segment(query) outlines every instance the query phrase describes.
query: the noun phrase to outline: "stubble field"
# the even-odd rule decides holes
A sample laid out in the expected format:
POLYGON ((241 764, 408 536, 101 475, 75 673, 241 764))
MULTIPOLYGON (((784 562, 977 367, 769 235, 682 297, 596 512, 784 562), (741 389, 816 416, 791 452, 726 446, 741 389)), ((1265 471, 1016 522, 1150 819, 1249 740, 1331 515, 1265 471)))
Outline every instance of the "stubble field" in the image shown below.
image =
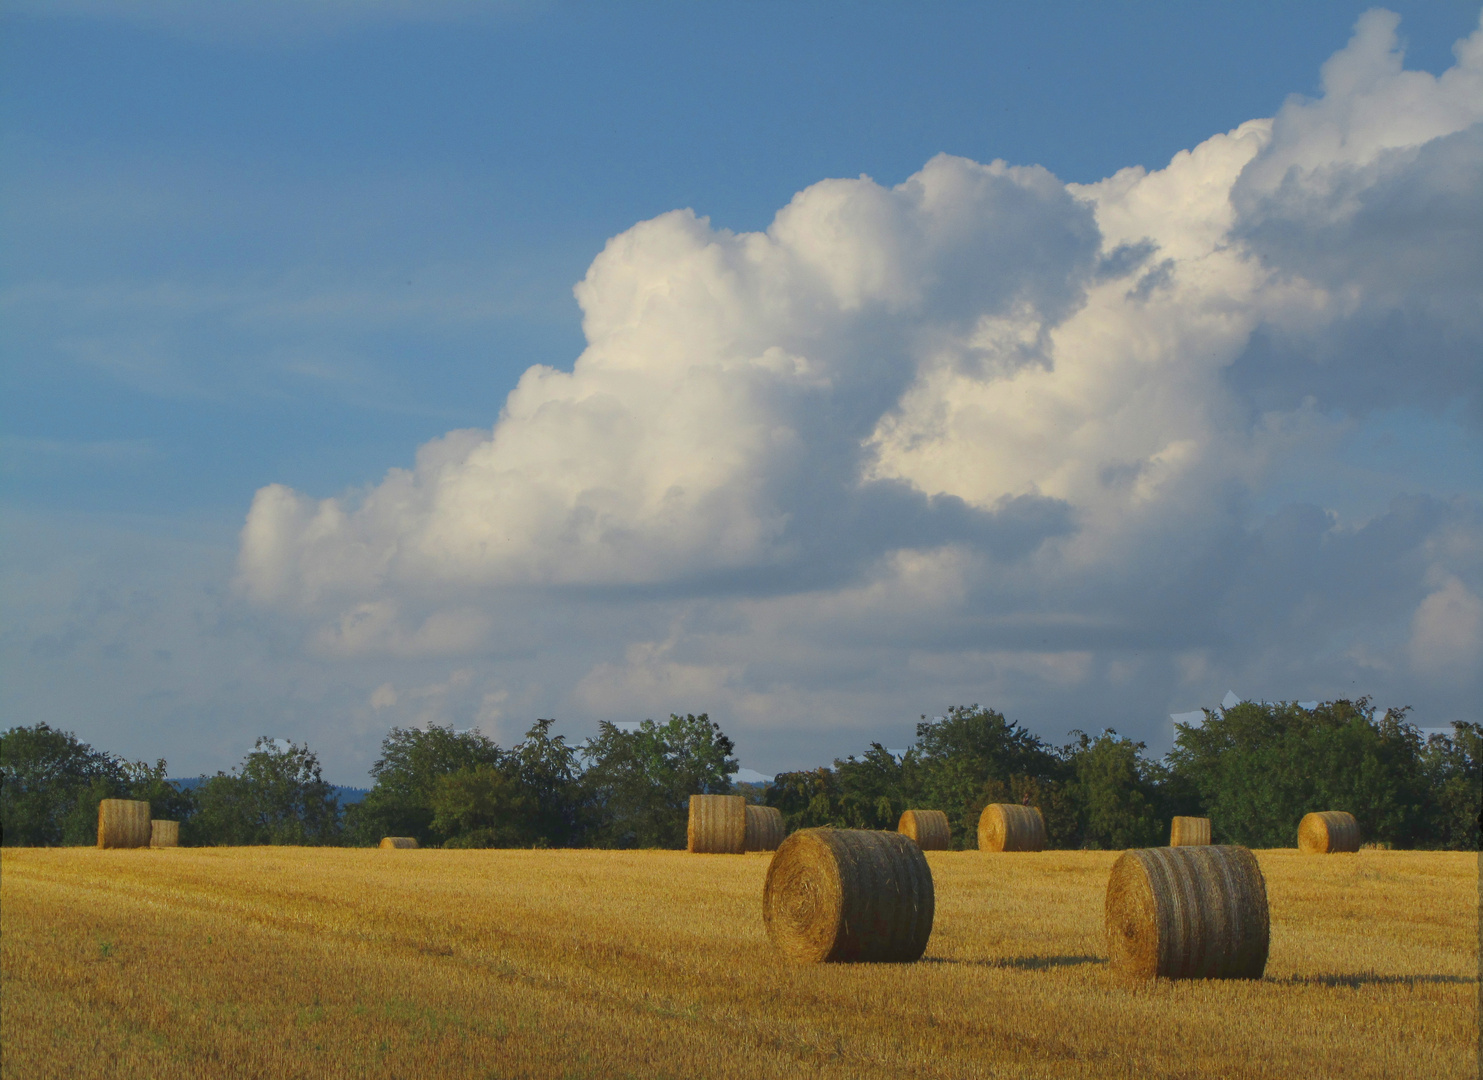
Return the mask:
POLYGON ((769 855, 697 856, 667 852, 533 851, 406 851, 261 848, 115 851, 6 849, 0 855, 0 967, 5 1077, 679 1077, 1318 1077, 1477 1077, 1478 855, 1368 851, 1349 856, 1305 857, 1294 851, 1259 851, 1273 915, 1271 959, 1262 982, 1122 984, 1108 973, 1101 937, 1103 891, 1116 853, 930 853, 938 910, 926 958, 914 965, 788 967, 771 953, 762 926, 760 897, 769 855))

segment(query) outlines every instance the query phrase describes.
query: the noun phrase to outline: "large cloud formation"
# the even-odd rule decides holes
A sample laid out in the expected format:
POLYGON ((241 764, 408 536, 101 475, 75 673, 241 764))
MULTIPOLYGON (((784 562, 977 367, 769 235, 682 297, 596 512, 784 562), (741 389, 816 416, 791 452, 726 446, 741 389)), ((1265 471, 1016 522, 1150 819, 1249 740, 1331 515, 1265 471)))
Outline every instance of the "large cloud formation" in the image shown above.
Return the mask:
POLYGON ((866 179, 822 181, 795 196, 764 233, 733 234, 686 210, 666 214, 612 238, 577 288, 587 345, 570 372, 532 366, 509 396, 492 430, 450 432, 371 489, 317 500, 276 484, 258 491, 242 534, 238 586, 256 605, 304 620, 314 650, 334 656, 505 656, 515 639, 586 642, 569 654, 570 702, 593 713, 706 707, 758 726, 846 723, 880 701, 940 706, 939 689, 1076 711, 1132 685, 1115 712, 1157 714, 1226 680, 1247 679, 1246 692, 1290 697, 1436 684, 1475 694, 1483 651, 1483 529, 1475 491, 1413 490, 1358 520, 1323 501, 1282 501, 1279 479, 1303 473, 1342 488, 1345 438, 1380 414, 1476 428, 1483 419, 1483 28, 1456 46, 1457 64, 1439 77, 1403 69, 1394 15, 1371 11, 1323 70, 1323 95, 1213 137, 1154 172, 1132 167, 1094 185, 1067 185, 1043 169, 939 156, 895 188, 866 179))

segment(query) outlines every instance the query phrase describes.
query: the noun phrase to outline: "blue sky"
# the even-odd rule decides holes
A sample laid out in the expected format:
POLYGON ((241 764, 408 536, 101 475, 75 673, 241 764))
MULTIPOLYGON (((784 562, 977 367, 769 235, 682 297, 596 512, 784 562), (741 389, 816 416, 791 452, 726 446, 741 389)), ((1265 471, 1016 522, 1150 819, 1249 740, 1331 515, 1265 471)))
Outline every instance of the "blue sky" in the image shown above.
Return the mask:
POLYGON ((580 737, 599 720, 709 709, 738 740, 745 763, 769 772, 909 738, 914 717, 970 700, 996 705, 1051 738, 1110 724, 1164 748, 1168 711, 1215 703, 1226 690, 1287 699, 1369 693, 1434 725, 1462 717, 1477 693, 1480 514, 1478 335, 1476 103, 1461 75, 1419 87, 1384 65, 1403 44, 1406 70, 1442 75, 1479 21, 1477 4, 1394 4, 1400 39, 1353 51, 1359 76, 1322 80, 1366 9, 1362 4, 947 5, 132 4, 80 2, 9 6, 0 40, 0 403, 6 606, 0 699, 8 723, 50 721, 103 746, 190 772, 230 766, 260 733, 309 740, 342 782, 359 780, 391 722, 478 723, 506 743, 540 715, 580 737), (1070 376, 1120 314, 1089 322, 1121 236, 1131 295, 1171 279, 1141 228, 1171 257, 1176 291, 1216 265, 1167 208, 1219 175, 1239 213, 1221 226, 1270 276, 1183 297, 1140 342, 1227 308, 1246 313, 1240 330, 1206 330, 1133 369, 1070 376), (835 283, 809 314, 780 311, 739 262, 713 282, 686 246, 768 229, 790 203, 800 224, 761 259, 783 277, 805 264, 835 283), (1096 184, 1130 166, 1162 171, 1176 154, 1281 110, 1302 95, 1250 167, 1206 164, 1137 199, 1096 184), (880 202, 919 175, 971 243, 892 248, 926 206, 880 202), (530 386, 531 415, 494 433, 507 397, 532 364, 569 373, 592 340, 592 380, 530 386), (787 381, 700 392, 685 373, 740 364, 717 335, 756 347, 744 360, 787 381), (1013 441, 996 398, 1019 363, 1065 375, 1037 389, 1013 441), (586 277, 589 321, 642 280, 677 306, 588 324, 572 287, 586 277), (440 442, 453 457, 393 491, 385 476, 447 433, 474 429, 490 444, 440 442), (938 346, 976 319, 976 381, 949 374, 938 346), (900 270, 906 292, 849 293, 855 260, 900 270), (344 533, 313 526, 290 498, 343 500, 344 533), (938 156, 1049 171, 1005 177, 929 163, 938 156), (675 472, 678 518, 638 495, 675 472), (1327 178, 1293 196, 1268 161, 1327 178), (419 543, 442 554, 436 568, 392 565, 419 543), (517 487, 480 487, 480 453, 517 487), (495 520, 504 554, 468 555, 495 520), (661 215, 685 207, 710 223, 707 231, 661 215), (618 402, 617 413, 581 414, 597 393, 618 402), (954 274, 985 283, 972 299, 957 297, 954 274), (787 432, 784 449, 760 450, 759 431, 787 432), (1332 152, 1324 124, 1363 150, 1332 152), (711 453, 728 464, 708 473, 684 466, 711 453), (380 570, 341 572, 370 550, 380 570), (250 508, 266 537, 240 539, 250 508), (645 422, 674 436, 622 434, 645 422))

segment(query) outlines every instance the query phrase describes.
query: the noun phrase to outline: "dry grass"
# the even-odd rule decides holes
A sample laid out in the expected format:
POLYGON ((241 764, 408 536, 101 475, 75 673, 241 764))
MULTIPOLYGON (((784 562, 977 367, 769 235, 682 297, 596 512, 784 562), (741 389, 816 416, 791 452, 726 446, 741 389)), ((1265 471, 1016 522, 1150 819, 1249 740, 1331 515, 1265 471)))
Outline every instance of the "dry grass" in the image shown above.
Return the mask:
POLYGON ((676 853, 405 851, 281 849, 5 850, 0 854, 3 1068, 5 1077, 748 1077, 1317 1077, 1477 1076, 1477 855, 1375 851, 1315 860, 1292 851, 1259 852, 1272 910, 1271 958, 1263 981, 1123 984, 1108 973, 1102 941, 1103 894, 1116 853, 932 853, 937 919, 925 959, 915 965, 789 965, 776 958, 763 935, 760 894, 770 855, 701 856, 676 853))

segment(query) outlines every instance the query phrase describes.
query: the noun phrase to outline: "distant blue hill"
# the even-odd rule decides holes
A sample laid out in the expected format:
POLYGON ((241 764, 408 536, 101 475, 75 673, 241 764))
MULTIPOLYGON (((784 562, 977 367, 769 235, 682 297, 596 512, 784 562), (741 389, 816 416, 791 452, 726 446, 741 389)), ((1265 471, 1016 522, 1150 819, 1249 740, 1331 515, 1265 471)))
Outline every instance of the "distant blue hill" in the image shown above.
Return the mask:
MULTIPOLYGON (((369 794, 369 790, 350 786, 334 785, 334 791, 341 806, 346 806, 360 802, 369 794)), ((186 790, 192 789, 200 785, 206 777, 193 777, 167 780, 168 782, 186 790)))

